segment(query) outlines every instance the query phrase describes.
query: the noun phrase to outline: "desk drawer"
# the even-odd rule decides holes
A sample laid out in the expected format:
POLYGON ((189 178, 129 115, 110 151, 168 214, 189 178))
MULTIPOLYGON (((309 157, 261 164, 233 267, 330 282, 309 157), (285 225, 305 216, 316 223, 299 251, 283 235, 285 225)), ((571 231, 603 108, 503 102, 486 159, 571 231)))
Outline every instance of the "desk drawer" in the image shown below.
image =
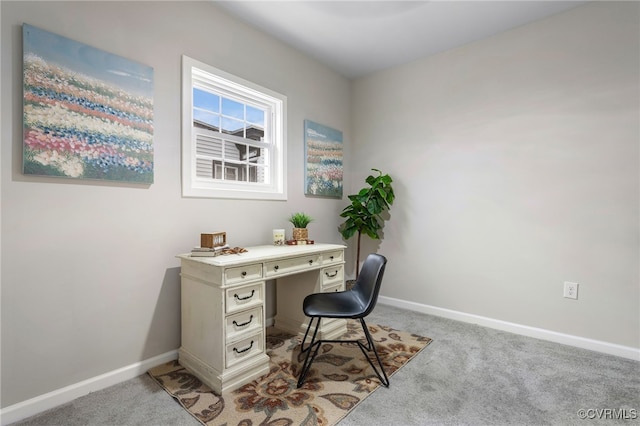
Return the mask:
POLYGON ((274 277, 296 272, 301 272, 305 270, 310 270, 317 269, 321 264, 321 259, 320 255, 310 255, 301 257, 279 260, 265 263, 265 274, 267 278, 274 277))
POLYGON ((225 277, 225 281, 226 285, 231 285, 237 283, 247 282, 253 280, 262 278, 262 264, 259 263, 257 264, 246 265, 241 267, 227 268, 224 273, 225 277))
POLYGON ((324 293, 336 292, 343 291, 344 289, 344 284, 340 284, 336 285, 327 287, 324 287, 322 291, 324 293))
POLYGON ((323 265, 327 265, 335 263, 342 263, 344 259, 344 251, 342 250, 336 250, 338 251, 328 252, 323 254, 322 257, 322 263, 323 265))
POLYGON ((263 322, 262 305, 253 309, 230 315, 226 319, 226 324, 225 328, 226 334, 226 343, 230 343, 236 340, 240 337, 246 334, 262 330, 263 322))
POLYGON ((338 284, 342 284, 344 280, 344 272, 343 265, 341 264, 336 266, 326 267, 321 270, 322 284, 322 288, 326 287, 331 286, 338 284))
POLYGON ((237 342, 226 345, 226 357, 225 366, 228 368, 255 355, 263 353, 264 349, 264 336, 262 330, 254 335, 248 337, 237 342))
POLYGON ((225 294, 225 310, 227 314, 236 312, 256 306, 262 306, 264 299, 264 282, 259 282, 254 284, 238 287, 234 287, 226 289, 225 294))

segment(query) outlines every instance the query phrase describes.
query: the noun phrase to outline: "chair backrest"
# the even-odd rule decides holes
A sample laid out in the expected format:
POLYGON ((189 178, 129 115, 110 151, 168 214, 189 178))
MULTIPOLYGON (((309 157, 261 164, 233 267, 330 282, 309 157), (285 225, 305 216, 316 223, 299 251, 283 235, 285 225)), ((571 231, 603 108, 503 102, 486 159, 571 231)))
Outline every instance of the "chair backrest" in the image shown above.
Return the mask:
POLYGON ((387 261, 385 257, 379 254, 371 253, 366 259, 359 274, 356 282, 352 290, 355 292, 363 307, 362 317, 367 316, 374 308, 376 304, 384 273, 387 261))

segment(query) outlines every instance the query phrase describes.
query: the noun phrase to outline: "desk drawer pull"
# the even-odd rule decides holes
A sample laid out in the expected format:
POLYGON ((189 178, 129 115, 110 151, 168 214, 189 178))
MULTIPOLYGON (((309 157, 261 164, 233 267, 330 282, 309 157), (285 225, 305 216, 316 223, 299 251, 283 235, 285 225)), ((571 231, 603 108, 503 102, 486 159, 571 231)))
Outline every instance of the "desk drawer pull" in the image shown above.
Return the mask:
POLYGON ((330 260, 334 260, 334 256, 332 256, 334 255, 330 256, 330 260))
POLYGON ((337 270, 332 274, 328 273, 330 272, 325 272, 325 275, 330 278, 336 277, 338 274, 338 270, 337 270))
POLYGON ((236 292, 236 294, 234 294, 234 298, 238 300, 247 300, 253 297, 255 292, 255 289, 253 289, 250 295, 245 297, 239 297, 236 292))
POLYGON ((246 277, 247 273, 246 271, 242 271, 241 274, 242 277, 246 277))
POLYGON ((309 265, 312 265, 313 264, 313 260, 309 260, 309 265))
POLYGON ((250 324, 251 323, 253 319, 253 315, 250 315, 250 317, 248 321, 244 323, 240 324, 233 320, 233 324, 238 327, 243 327, 250 324))
POLYGON ((275 264, 274 269, 276 272, 279 268, 279 266, 277 265, 276 266, 275 264))
POLYGON ((254 341, 252 340, 250 344, 247 348, 240 350, 234 347, 233 350, 235 353, 240 354, 248 351, 252 348, 254 341))

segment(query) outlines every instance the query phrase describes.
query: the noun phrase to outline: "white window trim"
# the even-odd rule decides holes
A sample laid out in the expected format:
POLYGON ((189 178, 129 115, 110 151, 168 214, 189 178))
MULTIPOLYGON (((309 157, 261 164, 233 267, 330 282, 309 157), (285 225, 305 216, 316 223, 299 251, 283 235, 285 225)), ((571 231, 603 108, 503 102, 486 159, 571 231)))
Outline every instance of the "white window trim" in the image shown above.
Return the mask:
POLYGON ((247 199, 274 200, 287 200, 286 127, 287 100, 285 96, 183 55, 182 61, 182 197, 247 199), (246 182, 203 180, 196 177, 195 144, 192 128, 193 124, 193 94, 194 74, 209 77, 233 89, 241 89, 260 99, 273 105, 275 112, 272 116, 266 118, 273 130, 273 137, 276 142, 272 153, 271 164, 272 173, 270 184, 253 184, 246 182), (280 120, 275 119, 279 116, 280 120))

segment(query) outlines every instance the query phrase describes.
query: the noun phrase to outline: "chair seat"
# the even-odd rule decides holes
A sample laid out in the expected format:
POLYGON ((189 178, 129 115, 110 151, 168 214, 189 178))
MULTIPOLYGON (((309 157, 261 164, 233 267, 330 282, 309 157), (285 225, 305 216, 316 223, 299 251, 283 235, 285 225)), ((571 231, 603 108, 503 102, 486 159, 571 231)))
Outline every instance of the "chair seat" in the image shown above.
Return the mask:
POLYGON ((319 293, 308 295, 303 302, 303 310, 306 316, 311 317, 344 318, 358 318, 362 316, 365 310, 364 305, 356 292, 350 290, 346 291, 329 293, 319 293))

